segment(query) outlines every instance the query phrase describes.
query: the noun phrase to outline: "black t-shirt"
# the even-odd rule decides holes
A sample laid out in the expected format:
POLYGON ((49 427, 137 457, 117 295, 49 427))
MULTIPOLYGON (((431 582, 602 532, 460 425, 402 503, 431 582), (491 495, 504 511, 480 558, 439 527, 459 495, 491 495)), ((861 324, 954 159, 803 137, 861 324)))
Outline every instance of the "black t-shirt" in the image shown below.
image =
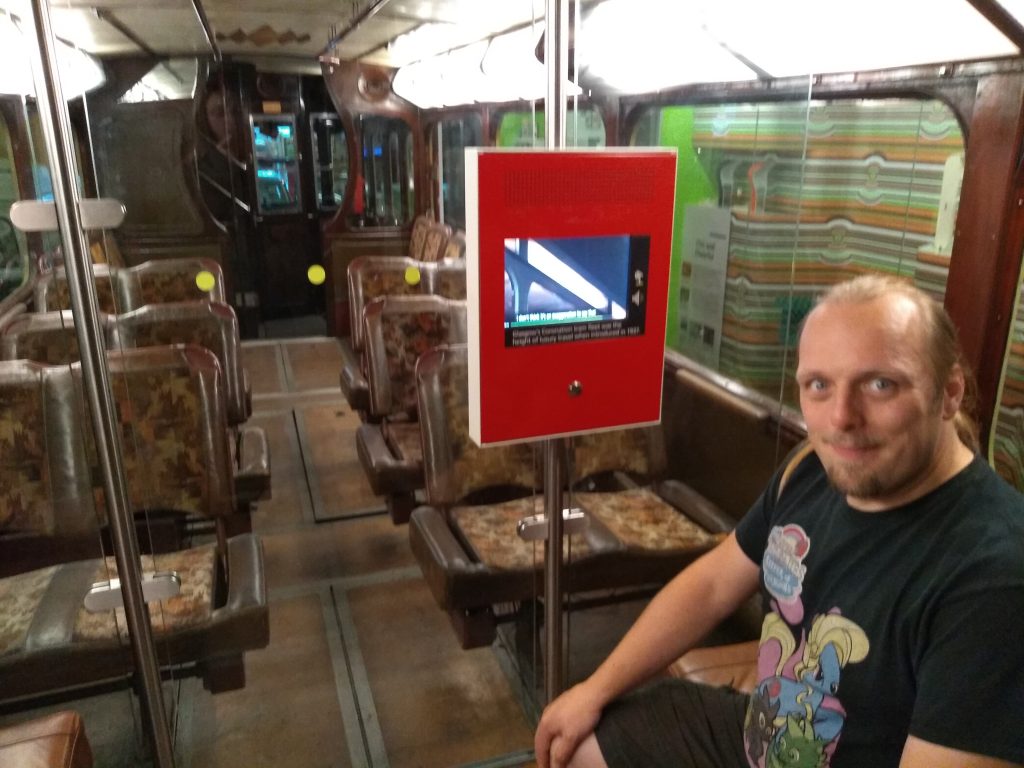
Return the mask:
POLYGON ((760 683, 753 693, 745 731, 745 747, 751 766, 831 766, 835 768, 881 768, 898 765, 907 735, 957 749, 1024 763, 1024 499, 979 458, 941 487, 904 507, 870 514, 853 509, 829 483, 818 458, 812 453, 795 469, 777 500, 778 477, 736 528, 738 544, 760 566, 767 614, 762 630, 758 668, 760 683))

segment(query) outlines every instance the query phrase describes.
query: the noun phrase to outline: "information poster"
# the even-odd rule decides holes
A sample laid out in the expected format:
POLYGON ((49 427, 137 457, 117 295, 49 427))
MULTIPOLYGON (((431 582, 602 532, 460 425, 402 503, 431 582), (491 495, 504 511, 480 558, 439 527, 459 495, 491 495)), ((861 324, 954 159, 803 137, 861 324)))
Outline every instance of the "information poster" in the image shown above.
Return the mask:
POLYGON ((686 206, 682 250, 682 262, 690 267, 689 295, 682 330, 686 352, 698 362, 717 370, 719 362, 723 321, 731 219, 730 209, 701 205, 686 206))

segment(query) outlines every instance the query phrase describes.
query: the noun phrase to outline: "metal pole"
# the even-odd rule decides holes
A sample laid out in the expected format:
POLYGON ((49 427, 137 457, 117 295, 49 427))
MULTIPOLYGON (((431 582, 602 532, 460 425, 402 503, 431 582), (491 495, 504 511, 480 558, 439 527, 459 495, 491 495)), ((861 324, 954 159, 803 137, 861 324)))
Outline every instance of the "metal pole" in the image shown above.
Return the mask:
POLYGON ((173 751, 163 702, 161 681, 149 617, 143 597, 138 546, 130 513, 104 348, 98 317, 96 292, 78 204, 78 191, 73 182, 75 162, 69 115, 58 77, 53 31, 46 0, 32 0, 38 54, 32 53, 40 117, 53 170, 51 179, 58 222, 66 251, 64 260, 80 353, 85 393, 88 400, 106 496, 109 501, 110 525, 131 642, 142 710, 152 741, 155 764, 158 768, 174 768, 173 751))
MULTIPOLYGON (((561 578, 563 547, 562 489, 565 479, 563 455, 566 440, 557 438, 545 442, 544 486, 545 490, 545 512, 548 522, 548 533, 545 550, 545 696, 549 703, 563 690, 562 647, 562 597, 561 578)), ((568 64, 567 38, 568 24, 568 0, 546 0, 545 25, 545 57, 548 79, 547 96, 545 102, 545 135, 547 149, 560 149, 565 147, 566 106, 563 86, 568 64)))

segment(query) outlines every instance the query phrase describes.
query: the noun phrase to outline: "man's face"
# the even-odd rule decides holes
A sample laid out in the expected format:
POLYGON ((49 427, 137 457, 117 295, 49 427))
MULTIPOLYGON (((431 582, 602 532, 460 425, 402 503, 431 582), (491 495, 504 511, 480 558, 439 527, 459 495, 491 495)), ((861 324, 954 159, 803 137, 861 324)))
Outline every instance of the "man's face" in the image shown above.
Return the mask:
POLYGON ((955 414, 963 387, 959 374, 945 390, 937 393, 926 354, 920 311, 908 298, 894 295, 863 303, 821 305, 809 315, 800 341, 797 380, 809 439, 835 487, 846 496, 851 505, 867 511, 885 510, 910 501, 933 488, 941 471, 940 438, 944 423, 955 414))

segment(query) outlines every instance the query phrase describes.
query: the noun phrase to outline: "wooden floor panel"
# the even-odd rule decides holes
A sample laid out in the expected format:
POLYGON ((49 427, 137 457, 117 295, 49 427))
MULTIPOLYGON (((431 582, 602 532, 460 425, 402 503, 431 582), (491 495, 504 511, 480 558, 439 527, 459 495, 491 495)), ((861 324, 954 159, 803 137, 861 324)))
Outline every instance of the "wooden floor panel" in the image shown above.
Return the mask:
POLYGON ((444 615, 420 578, 352 590, 347 593, 391 768, 458 766, 532 747, 532 730, 490 648, 462 651, 444 615))

